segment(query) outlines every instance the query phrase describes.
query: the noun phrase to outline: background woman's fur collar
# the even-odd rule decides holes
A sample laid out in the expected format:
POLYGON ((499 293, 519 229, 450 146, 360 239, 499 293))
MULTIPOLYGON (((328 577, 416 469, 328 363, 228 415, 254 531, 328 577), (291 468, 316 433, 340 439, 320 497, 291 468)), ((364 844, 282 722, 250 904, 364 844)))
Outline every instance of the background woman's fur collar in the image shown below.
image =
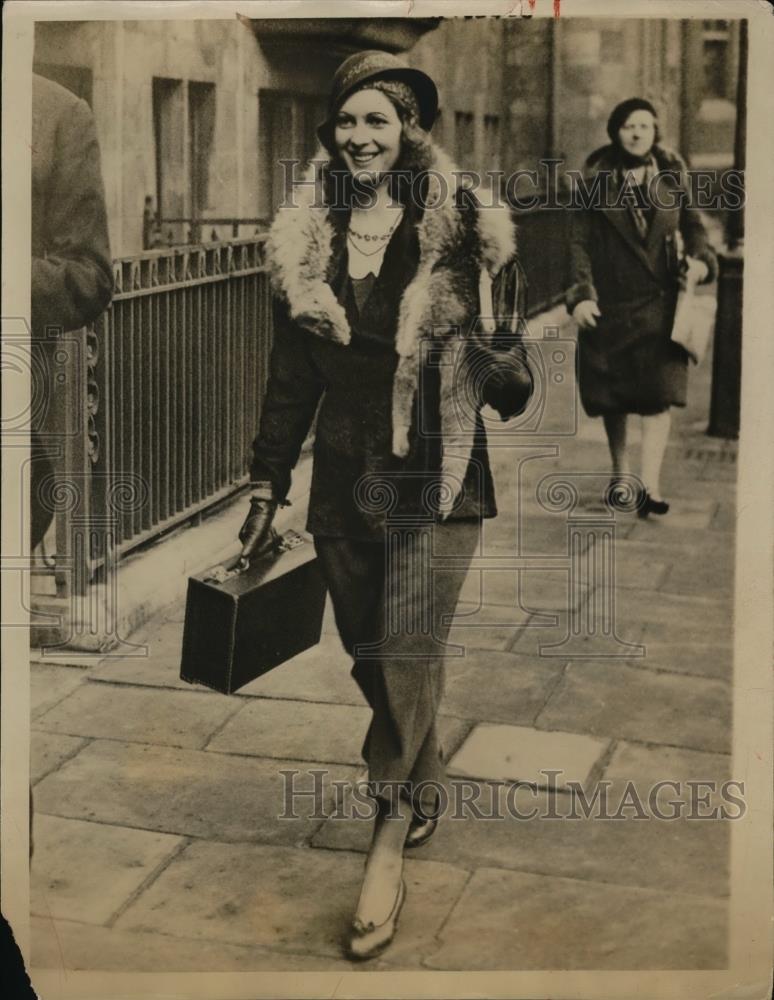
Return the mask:
MULTIPOLYGON (((609 172, 615 172, 621 165, 619 149, 615 144, 611 143, 596 149, 585 161, 583 172, 585 179, 592 179, 600 173, 609 172)), ((687 165, 678 152, 672 149, 657 144, 652 147, 652 152, 658 170, 676 174, 679 178, 681 185, 687 184, 687 165)))

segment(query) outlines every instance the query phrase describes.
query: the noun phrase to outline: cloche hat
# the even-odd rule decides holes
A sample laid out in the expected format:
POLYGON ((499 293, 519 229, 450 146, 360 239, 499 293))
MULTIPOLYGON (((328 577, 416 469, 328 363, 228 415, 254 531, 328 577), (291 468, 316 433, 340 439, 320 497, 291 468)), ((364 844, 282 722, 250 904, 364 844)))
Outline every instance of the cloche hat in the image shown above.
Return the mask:
POLYGON ((658 117, 657 110, 651 102, 646 99, 638 97, 633 97, 619 103, 610 114, 607 125, 607 132, 612 142, 618 143, 618 132, 632 113, 638 110, 648 111, 656 120, 658 117))
POLYGON ((411 67, 393 54, 377 50, 364 50, 348 57, 337 69, 333 79, 328 105, 328 119, 318 127, 318 136, 324 141, 330 133, 332 119, 337 109, 348 95, 371 79, 398 80, 408 85, 416 97, 419 113, 419 125, 426 131, 430 130, 436 119, 438 110, 438 91, 432 79, 422 71, 411 67))

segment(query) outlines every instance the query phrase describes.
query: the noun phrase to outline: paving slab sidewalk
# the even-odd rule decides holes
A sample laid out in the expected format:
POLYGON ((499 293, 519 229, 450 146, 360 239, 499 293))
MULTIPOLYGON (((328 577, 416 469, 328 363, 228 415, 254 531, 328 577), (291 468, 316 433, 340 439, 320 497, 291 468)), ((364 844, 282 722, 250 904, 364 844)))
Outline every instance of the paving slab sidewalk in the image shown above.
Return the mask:
MULTIPOLYGON (((441 730, 451 772, 489 817, 447 816, 430 844, 406 859, 408 897, 396 941, 370 970, 719 968, 726 963, 729 821, 692 822, 690 782, 733 778, 729 757, 735 445, 705 437, 710 374, 708 361, 691 373, 690 406, 676 415, 665 466, 665 490, 674 507, 663 520, 616 517, 616 630, 646 655, 588 656, 540 649, 558 641, 596 593, 592 585, 569 594, 568 568, 518 573, 470 574, 450 637, 467 655, 449 658, 441 730), (614 819, 579 813, 565 785, 576 780, 590 800, 605 781, 614 819), (686 806, 673 820, 639 816, 634 797, 667 815, 686 806), (670 794, 648 799, 658 781, 677 781, 670 794), (704 557, 711 537, 712 567, 704 557)), ((355 900, 371 826, 336 814, 342 801, 336 785, 364 777, 359 753, 368 715, 328 613, 322 643, 227 699, 178 679, 182 605, 165 609, 130 639, 148 648, 145 656, 33 664, 32 766, 36 809, 36 850, 33 868, 33 966, 116 971, 347 970, 339 949, 355 900), (300 818, 282 820, 289 774, 303 793, 300 818), (310 770, 326 771, 319 786, 310 770)), ((495 558, 514 553, 560 558, 567 555, 567 515, 539 507, 534 488, 544 474, 566 471, 608 473, 601 427, 581 416, 577 435, 561 439, 559 454, 530 469, 519 525, 512 458, 508 448, 492 449, 501 517, 487 525, 485 551, 495 558)), ((581 511, 604 513, 592 490, 581 499, 581 511)))

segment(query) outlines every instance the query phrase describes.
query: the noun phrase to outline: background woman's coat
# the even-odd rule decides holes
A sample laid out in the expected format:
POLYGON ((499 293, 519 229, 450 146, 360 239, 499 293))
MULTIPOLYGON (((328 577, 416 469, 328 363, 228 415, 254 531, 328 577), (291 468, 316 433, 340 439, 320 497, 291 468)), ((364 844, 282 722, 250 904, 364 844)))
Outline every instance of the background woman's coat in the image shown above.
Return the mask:
POLYGON ((590 156, 584 175, 587 192, 600 185, 589 207, 575 208, 571 214, 570 263, 570 286, 565 302, 570 313, 581 300, 597 300, 601 313, 594 328, 579 331, 578 378, 583 407, 591 417, 611 413, 657 414, 672 405, 686 405, 687 355, 670 337, 678 289, 675 240, 678 230, 683 237, 686 254, 704 261, 709 269, 708 282, 717 274, 716 260, 698 211, 685 204, 688 197, 685 164, 677 154, 653 147, 658 170, 651 188, 656 204, 649 210, 650 224, 645 241, 639 236, 630 211, 622 201, 616 174, 617 161, 611 145, 590 156))

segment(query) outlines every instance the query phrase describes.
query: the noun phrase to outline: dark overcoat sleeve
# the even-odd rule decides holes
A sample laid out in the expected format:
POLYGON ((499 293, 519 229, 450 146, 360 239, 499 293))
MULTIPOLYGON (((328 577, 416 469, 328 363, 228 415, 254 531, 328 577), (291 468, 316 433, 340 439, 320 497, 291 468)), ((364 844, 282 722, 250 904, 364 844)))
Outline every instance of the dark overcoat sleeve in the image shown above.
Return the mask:
POLYGON ((590 300, 597 301, 598 295, 594 282, 591 256, 589 252, 592 222, 590 210, 573 206, 570 211, 568 265, 567 283, 568 287, 565 298, 567 309, 571 314, 580 301, 590 300))
POLYGON ((679 226, 684 240, 686 254, 704 262, 708 269, 708 274, 702 283, 709 283, 717 278, 718 270, 717 254, 711 245, 699 210, 684 204, 681 210, 679 226))
POLYGON ((266 394, 262 408, 259 431, 253 443, 253 458, 250 471, 251 481, 270 481, 279 500, 286 500, 293 469, 297 463, 302 446, 309 432, 324 386, 311 358, 309 340, 312 335, 297 326, 290 318, 286 304, 276 297, 273 304, 274 336, 266 394))
POLYGON ((717 255, 710 243, 700 210, 692 206, 690 195, 691 188, 688 173, 688 167, 682 156, 676 150, 661 150, 659 152, 668 173, 675 177, 681 189, 680 213, 678 226, 684 242, 684 249, 686 254, 705 263, 709 273, 702 283, 709 283, 717 277, 718 271, 717 255))
POLYGON ((33 256, 31 274, 31 315, 33 336, 42 336, 48 326, 60 327, 65 331, 78 329, 95 319, 109 304, 114 286, 99 148, 92 114, 84 101, 78 100, 69 105, 55 124, 56 133, 52 149, 51 163, 44 194, 45 204, 36 206, 35 211, 45 213, 45 245, 41 255, 33 256))

